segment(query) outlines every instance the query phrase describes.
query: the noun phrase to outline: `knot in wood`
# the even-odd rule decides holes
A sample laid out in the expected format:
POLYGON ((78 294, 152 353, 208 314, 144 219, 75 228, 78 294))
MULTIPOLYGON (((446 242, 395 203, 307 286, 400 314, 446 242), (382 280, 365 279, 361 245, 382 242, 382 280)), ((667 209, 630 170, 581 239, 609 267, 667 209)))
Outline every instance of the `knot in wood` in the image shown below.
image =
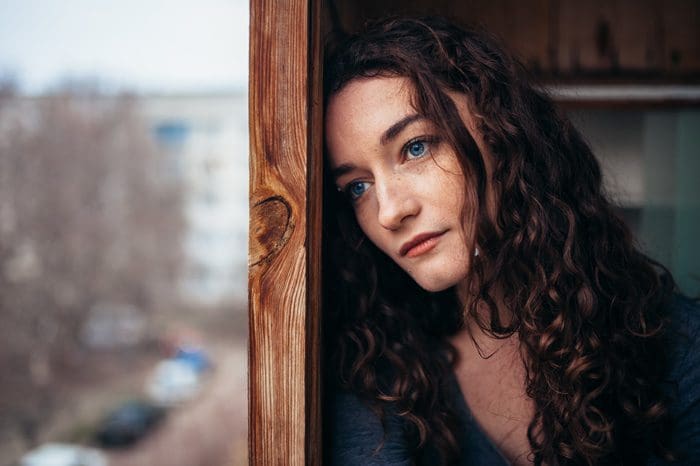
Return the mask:
POLYGON ((271 260, 282 248, 288 241, 293 230, 292 211, 290 204, 281 196, 271 196, 260 201, 252 206, 250 216, 250 266, 252 267, 271 260))

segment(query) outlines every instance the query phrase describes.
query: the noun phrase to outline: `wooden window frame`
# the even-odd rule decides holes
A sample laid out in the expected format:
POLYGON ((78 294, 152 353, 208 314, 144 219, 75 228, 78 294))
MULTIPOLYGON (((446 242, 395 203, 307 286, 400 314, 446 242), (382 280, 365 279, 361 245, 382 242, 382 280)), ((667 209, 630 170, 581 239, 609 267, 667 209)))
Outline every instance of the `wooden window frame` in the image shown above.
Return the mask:
POLYGON ((322 101, 320 23, 321 0, 250 0, 250 63, 249 96, 250 152, 249 309, 249 461, 251 465, 321 465, 321 402, 320 345, 322 142, 322 101))

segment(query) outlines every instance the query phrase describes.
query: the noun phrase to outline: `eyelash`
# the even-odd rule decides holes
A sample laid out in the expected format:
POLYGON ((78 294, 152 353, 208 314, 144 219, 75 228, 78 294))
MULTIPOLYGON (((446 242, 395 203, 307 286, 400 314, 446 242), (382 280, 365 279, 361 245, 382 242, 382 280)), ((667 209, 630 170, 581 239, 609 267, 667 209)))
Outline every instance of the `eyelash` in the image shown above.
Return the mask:
POLYGON ((418 159, 423 157, 427 155, 431 152, 431 145, 439 142, 439 138, 436 136, 421 136, 413 139, 407 142, 402 148, 401 152, 407 159, 412 160, 418 159), (418 156, 412 157, 408 156, 409 149, 412 145, 420 143, 425 144, 425 152, 418 156))
MULTIPOLYGON (((431 145, 433 145, 440 142, 440 138, 436 136, 420 136, 410 140, 401 148, 401 153, 404 158, 408 160, 416 160, 421 159, 430 154, 432 149, 431 145), (424 144, 425 148, 423 153, 417 156, 411 157, 408 155, 410 146, 419 143, 424 144)), ((352 188, 360 184, 366 184, 369 182, 363 181, 351 181, 341 190, 346 197, 353 203, 358 201, 366 191, 366 189, 360 194, 354 196, 351 192, 352 188)))

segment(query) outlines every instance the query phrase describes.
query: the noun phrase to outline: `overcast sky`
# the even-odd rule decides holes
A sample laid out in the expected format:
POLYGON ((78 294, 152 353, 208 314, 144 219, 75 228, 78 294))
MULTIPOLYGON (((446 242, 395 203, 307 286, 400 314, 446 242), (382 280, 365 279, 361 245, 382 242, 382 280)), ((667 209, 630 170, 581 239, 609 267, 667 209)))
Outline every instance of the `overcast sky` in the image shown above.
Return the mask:
POLYGON ((128 88, 146 92, 208 92, 243 88, 247 82, 248 58, 248 0, 0 0, 0 75, 13 74, 22 91, 33 93, 41 92, 68 80, 95 80, 108 89, 128 88))

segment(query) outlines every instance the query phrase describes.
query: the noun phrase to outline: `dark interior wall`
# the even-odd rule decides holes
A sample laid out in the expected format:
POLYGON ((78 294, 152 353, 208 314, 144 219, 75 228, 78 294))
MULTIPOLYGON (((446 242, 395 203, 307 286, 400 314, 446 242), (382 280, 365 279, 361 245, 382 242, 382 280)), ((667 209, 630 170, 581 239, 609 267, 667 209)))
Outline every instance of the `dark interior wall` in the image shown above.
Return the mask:
POLYGON ((567 80, 665 81, 700 82, 700 0, 591 0, 584 2, 573 0, 466 0, 460 1, 436 0, 326 0, 325 7, 330 24, 348 31, 356 31, 366 20, 391 14, 410 15, 438 14, 449 17, 466 25, 482 27, 498 36, 529 68, 547 78, 560 81, 567 80))

